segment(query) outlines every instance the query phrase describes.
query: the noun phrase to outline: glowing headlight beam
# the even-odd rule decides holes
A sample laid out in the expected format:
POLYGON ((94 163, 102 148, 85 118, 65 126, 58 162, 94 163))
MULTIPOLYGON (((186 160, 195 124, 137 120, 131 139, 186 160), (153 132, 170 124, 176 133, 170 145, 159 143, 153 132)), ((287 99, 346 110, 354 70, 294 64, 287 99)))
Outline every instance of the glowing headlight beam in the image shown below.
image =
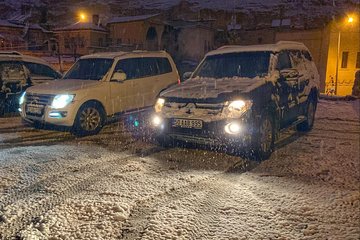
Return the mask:
POLYGON ((66 107, 66 106, 72 102, 75 96, 76 95, 72 95, 65 94, 61 95, 56 95, 53 100, 51 107, 51 108, 58 109, 66 107))
POLYGON ((154 107, 156 113, 162 112, 161 111, 165 103, 165 99, 161 98, 158 98, 154 107))

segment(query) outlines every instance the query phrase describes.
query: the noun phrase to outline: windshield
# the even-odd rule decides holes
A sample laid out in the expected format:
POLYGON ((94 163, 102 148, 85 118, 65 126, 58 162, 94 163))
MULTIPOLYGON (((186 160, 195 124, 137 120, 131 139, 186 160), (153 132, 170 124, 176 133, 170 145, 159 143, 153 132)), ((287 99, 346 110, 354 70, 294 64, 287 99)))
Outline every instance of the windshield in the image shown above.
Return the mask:
POLYGON ((64 77, 64 79, 69 79, 90 80, 96 80, 98 81, 102 79, 108 71, 111 66, 112 66, 113 60, 114 59, 107 59, 96 58, 92 59, 81 59, 77 61, 64 77))
POLYGON ((242 52, 238 53, 231 53, 208 56, 198 69, 194 74, 194 77, 209 77, 213 78, 236 77, 246 77, 253 78, 257 76, 261 77, 267 75, 269 67, 270 52, 242 52))

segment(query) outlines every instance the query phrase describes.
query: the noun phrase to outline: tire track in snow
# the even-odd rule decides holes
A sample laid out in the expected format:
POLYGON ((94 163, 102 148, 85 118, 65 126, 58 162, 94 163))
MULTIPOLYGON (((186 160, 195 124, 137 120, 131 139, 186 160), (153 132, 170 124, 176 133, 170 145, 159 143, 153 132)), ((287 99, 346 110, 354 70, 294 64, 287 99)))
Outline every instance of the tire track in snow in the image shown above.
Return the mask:
MULTIPOLYGON (((139 154, 127 156, 120 159, 116 157, 105 164, 98 164, 101 166, 90 167, 94 171, 88 175, 85 179, 81 179, 75 183, 57 193, 53 193, 47 196, 43 195, 47 193, 43 191, 39 193, 37 192, 44 183, 48 183, 51 179, 42 183, 41 186, 37 186, 36 184, 28 189, 27 194, 23 195, 17 195, 18 203, 20 203, 24 197, 28 197, 23 202, 25 209, 20 211, 20 215, 16 216, 15 219, 6 220, 6 217, 0 215, 0 239, 10 239, 19 235, 19 234, 25 227, 33 222, 38 217, 44 214, 58 205, 62 203, 67 199, 85 190, 103 178, 109 176, 115 168, 114 167, 120 164, 120 168, 124 167, 123 162, 136 159, 140 156, 152 156, 150 155, 166 150, 158 147, 152 147, 154 148, 147 149, 139 154), (27 203, 32 200, 32 205, 27 203), (32 196, 37 194, 38 193, 38 196, 32 196)), ((68 180, 72 182, 74 180, 68 180)))

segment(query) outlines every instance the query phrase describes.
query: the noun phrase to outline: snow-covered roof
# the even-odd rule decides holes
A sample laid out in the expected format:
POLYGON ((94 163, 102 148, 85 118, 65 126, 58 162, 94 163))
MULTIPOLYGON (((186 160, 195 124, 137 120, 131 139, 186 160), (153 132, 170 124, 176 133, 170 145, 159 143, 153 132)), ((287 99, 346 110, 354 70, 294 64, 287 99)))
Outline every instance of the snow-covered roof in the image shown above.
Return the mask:
POLYGON ((212 20, 207 21, 183 20, 173 20, 171 21, 166 21, 165 24, 169 25, 176 29, 187 28, 202 28, 214 30, 208 23, 214 21, 212 20))
POLYGON ((115 17, 109 20, 107 24, 116 23, 132 22, 146 20, 160 15, 158 14, 150 14, 146 15, 130 16, 119 17, 115 17))
POLYGON ((250 45, 249 46, 233 45, 229 45, 221 47, 215 50, 208 53, 207 55, 214 55, 227 53, 236 52, 265 51, 278 52, 282 50, 290 49, 303 50, 308 50, 308 48, 303 44, 298 42, 288 41, 280 41, 275 44, 250 45))
POLYGON ((32 56, 19 54, 15 52, 14 53, 3 51, 4 52, 0 52, 0 61, 4 61, 13 60, 29 62, 37 63, 45 65, 50 67, 53 68, 48 62, 41 58, 32 56))
POLYGON ((23 28, 25 26, 23 25, 15 24, 8 21, 9 20, 0 19, 0 26, 9 27, 23 28))
POLYGON ((72 24, 64 27, 58 28, 56 28, 55 31, 63 31, 80 30, 87 30, 102 31, 106 32, 108 30, 103 27, 98 25, 96 25, 91 22, 78 22, 74 24, 72 24))
POLYGON ((82 56, 81 59, 94 58, 107 58, 112 59, 126 55, 131 55, 150 56, 160 56, 158 55, 164 56, 168 56, 168 54, 164 51, 155 51, 137 50, 133 50, 135 51, 127 52, 120 51, 118 52, 106 52, 96 53, 88 55, 82 56))

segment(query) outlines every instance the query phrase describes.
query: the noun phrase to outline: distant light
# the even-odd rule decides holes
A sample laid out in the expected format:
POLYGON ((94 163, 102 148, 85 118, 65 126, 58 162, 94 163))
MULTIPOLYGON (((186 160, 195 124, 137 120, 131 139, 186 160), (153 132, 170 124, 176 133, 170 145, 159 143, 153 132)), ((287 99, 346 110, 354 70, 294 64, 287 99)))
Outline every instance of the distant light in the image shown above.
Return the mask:
POLYGON ((348 21, 347 19, 348 23, 353 23, 354 22, 354 18, 352 17, 348 17, 348 21))
POLYGON ((20 108, 17 109, 19 110, 17 111, 22 112, 22 109, 20 108))
POLYGON ((79 16, 81 22, 85 22, 86 20, 86 15, 84 13, 80 13, 79 16))
POLYGON ((139 121, 137 120, 134 121, 134 126, 137 127, 140 125, 139 121))

